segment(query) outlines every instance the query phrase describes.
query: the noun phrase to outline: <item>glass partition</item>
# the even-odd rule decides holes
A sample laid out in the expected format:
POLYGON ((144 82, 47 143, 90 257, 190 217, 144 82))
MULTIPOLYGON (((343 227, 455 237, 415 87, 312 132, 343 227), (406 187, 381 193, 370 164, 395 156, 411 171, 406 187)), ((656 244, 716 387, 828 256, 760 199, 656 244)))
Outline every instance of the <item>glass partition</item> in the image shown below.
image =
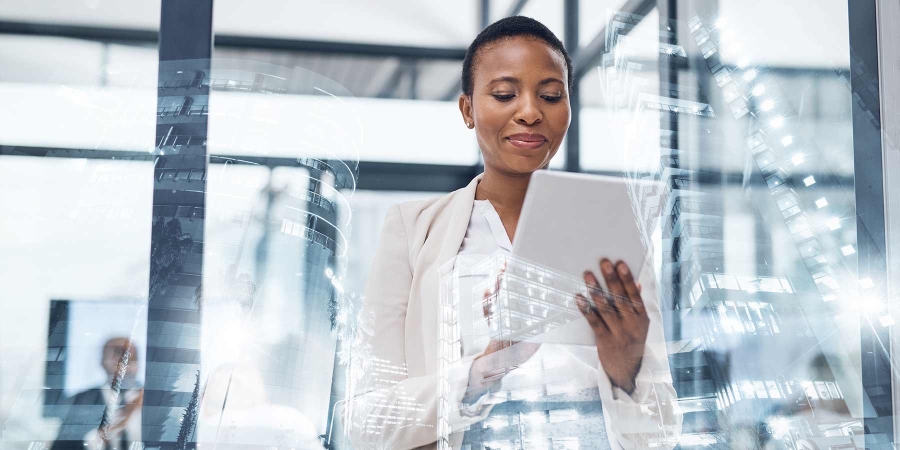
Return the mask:
MULTIPOLYGON (((890 449, 894 447, 896 300, 893 282, 896 198, 883 193, 896 149, 896 127, 883 98, 879 46, 900 42, 874 1, 601 1, 497 0, 473 2, 267 2, 251 5, 209 0, 108 3, 98 0, 71 3, 37 0, 0 5, 0 236, 0 449, 407 449, 421 445, 464 450, 630 448, 890 449), (549 168, 623 177, 649 261, 642 289, 659 313, 655 385, 635 398, 600 376, 590 344, 503 366, 517 375, 502 396, 453 399, 445 367, 474 358, 462 326, 540 338, 554 319, 551 306, 565 304, 566 322, 579 318, 568 285, 555 286, 549 303, 542 274, 494 261, 493 272, 506 271, 494 299, 514 299, 481 320, 482 305, 422 299, 396 329, 416 327, 415 313, 435 312, 428 334, 449 351, 435 364, 411 360, 400 363, 372 356, 374 317, 366 286, 403 280, 403 270, 372 280, 386 220, 399 202, 427 203, 467 183, 484 168, 475 137, 459 116, 460 71, 466 49, 481 27, 511 13, 535 17, 562 39, 574 25, 579 47, 568 49, 576 65, 577 161, 567 163, 566 141, 549 168), (423 368, 432 370, 417 380, 435 389, 404 390, 423 368), (642 424, 609 418, 629 408, 642 424), (576 371, 560 362, 567 354, 583 359, 576 371)), ((422 257, 417 247, 445 232, 439 225, 407 240, 410 268, 422 257)), ((493 283, 477 281, 444 278, 445 285, 489 291, 493 283)), ((390 351, 415 354, 428 340, 393 344, 390 351)))

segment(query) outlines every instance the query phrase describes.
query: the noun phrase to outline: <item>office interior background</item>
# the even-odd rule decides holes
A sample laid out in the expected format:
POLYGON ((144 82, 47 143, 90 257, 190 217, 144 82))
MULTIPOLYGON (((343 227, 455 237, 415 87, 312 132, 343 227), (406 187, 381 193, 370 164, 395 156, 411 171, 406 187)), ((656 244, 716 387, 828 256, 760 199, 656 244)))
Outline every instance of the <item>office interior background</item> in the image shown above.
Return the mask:
MULTIPOLYGON (((397 202, 433 197, 462 187, 483 169, 475 139, 458 114, 459 76, 467 46, 482 28, 503 17, 520 14, 540 20, 564 41, 575 62, 571 129, 549 169, 661 180, 666 189, 634 196, 648 242, 653 242, 671 368, 684 420, 679 448, 890 449, 897 443, 896 327, 900 252, 900 120, 900 3, 886 0, 591 0, 339 1, 5 0, 0 9, 0 448, 50 449, 54 441, 82 442, 97 412, 70 399, 106 381, 99 357, 110 338, 134 341, 139 384, 144 387, 139 427, 144 448, 239 448, 350 448, 336 412, 345 401, 354 309, 358 307, 386 211, 397 202)), ((528 426, 591 418, 525 407, 474 427, 481 448, 590 448, 584 436, 534 436, 528 426)))

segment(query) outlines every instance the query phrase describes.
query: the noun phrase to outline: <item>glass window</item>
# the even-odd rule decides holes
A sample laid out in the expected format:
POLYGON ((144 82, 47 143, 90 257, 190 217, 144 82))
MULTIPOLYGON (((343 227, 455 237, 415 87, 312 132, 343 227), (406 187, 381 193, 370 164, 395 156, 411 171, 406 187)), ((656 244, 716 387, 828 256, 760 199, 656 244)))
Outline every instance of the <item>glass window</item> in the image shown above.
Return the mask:
MULTIPOLYGON (((544 0, 337 2, 215 2, 212 60, 159 62, 160 41, 205 28, 198 17, 176 25, 160 16, 165 2, 37 1, 0 4, 0 99, 0 179, 0 355, 1 448, 36 448, 56 440, 80 449, 102 424, 104 395, 116 385, 125 408, 105 420, 128 422, 150 449, 217 440, 224 446, 247 445, 340 449, 431 446, 430 442, 395 442, 390 425, 422 425, 431 437, 451 431, 448 379, 423 391, 407 378, 440 376, 456 355, 478 355, 496 333, 505 342, 515 326, 538 334, 572 322, 573 294, 546 270, 509 270, 499 284, 497 321, 477 316, 483 311, 424 297, 389 311, 411 337, 418 320, 440 322, 410 343, 395 335, 387 346, 373 340, 372 333, 400 328, 371 311, 383 305, 366 288, 382 282, 402 301, 407 277, 373 281, 368 272, 396 236, 381 233, 385 217, 396 203, 433 199, 468 182, 483 167, 474 132, 462 122, 457 103, 464 52, 481 27, 481 6, 489 7, 488 23, 513 12, 538 19, 563 39, 567 2, 544 0), (397 354, 372 356, 376 344, 397 354)), ((871 53, 892 43, 862 9, 869 2, 817 1, 631 2, 579 0, 577 63, 578 139, 565 139, 549 168, 566 168, 566 145, 578 141, 579 170, 625 177, 634 206, 641 219, 642 242, 654 248, 643 293, 661 312, 664 343, 659 374, 651 391, 674 396, 636 409, 655 412, 664 432, 639 437, 640 445, 661 448, 710 446, 791 447, 807 442, 866 435, 865 442, 891 442, 890 363, 892 312, 880 301, 885 283, 869 271, 891 261, 878 259, 879 215, 890 210, 866 190, 880 175, 862 167, 886 160, 877 152, 882 123, 893 123, 880 94, 891 71, 871 53), (653 180, 659 187, 639 189, 635 182, 653 180)), ((601 397, 594 372, 572 377, 570 352, 547 347, 553 355, 491 372, 504 379, 488 402, 497 403, 486 420, 467 424, 463 448, 618 448, 591 424, 602 423, 601 397)), ((405 241, 410 257, 425 258, 418 247, 456 245, 433 241, 443 228, 434 228, 405 241)), ((577 368, 604 370, 587 359, 577 368)))

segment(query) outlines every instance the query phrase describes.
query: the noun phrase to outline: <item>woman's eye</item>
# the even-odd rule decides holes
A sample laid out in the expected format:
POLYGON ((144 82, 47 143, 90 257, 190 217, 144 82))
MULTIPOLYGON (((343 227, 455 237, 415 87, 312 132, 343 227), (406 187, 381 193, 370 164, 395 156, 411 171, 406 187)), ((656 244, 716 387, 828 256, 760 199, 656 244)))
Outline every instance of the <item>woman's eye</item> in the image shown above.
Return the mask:
POLYGON ((513 94, 492 94, 494 98, 500 101, 507 101, 511 99, 516 95, 513 94))
POLYGON ((541 97, 551 103, 555 103, 560 101, 562 97, 563 96, 555 96, 545 95, 541 97))

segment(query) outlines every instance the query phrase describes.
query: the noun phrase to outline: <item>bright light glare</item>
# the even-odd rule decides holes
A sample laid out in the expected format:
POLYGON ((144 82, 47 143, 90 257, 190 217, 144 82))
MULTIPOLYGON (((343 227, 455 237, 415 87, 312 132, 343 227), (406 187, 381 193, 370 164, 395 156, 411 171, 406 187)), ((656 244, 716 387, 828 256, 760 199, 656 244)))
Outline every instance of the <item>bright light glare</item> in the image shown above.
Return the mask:
POLYGON ((775 418, 769 420, 769 424, 771 428, 773 435, 778 438, 781 438, 785 436, 789 436, 791 431, 791 423, 790 419, 782 418, 775 418))
POLYGON ((759 84, 752 88, 752 94, 755 96, 759 96, 764 94, 766 90, 765 86, 760 84, 759 84))
POLYGON ((793 155, 791 159, 794 165, 798 165, 802 164, 805 160, 805 156, 801 153, 797 153, 793 155))
POLYGON ((753 69, 746 71, 743 76, 744 81, 751 81, 756 78, 757 74, 757 71, 753 69))
POLYGON ((822 208, 828 205, 827 199, 823 197, 815 201, 817 207, 820 208, 822 208))
POLYGON ((848 256, 855 253, 855 248, 851 245, 848 245, 841 247, 841 251, 844 256, 848 256))
POLYGON ((871 278, 867 277, 859 280, 859 284, 862 289, 867 289, 871 288, 875 285, 874 284, 871 278))
POLYGON ((836 217, 832 217, 826 221, 826 225, 833 231, 841 228, 840 219, 841 218, 836 217))
POLYGON ((895 322, 891 315, 880 316, 879 319, 880 323, 885 327, 889 327, 895 324, 895 322))
POLYGON ((873 296, 862 296, 855 302, 860 311, 864 313, 871 313, 879 311, 879 303, 877 298, 873 296))
POLYGON ((782 145, 785 147, 786 147, 792 144, 793 143, 793 139, 792 136, 788 135, 786 136, 784 136, 781 140, 782 145))
POLYGON ((766 111, 768 111, 774 108, 774 101, 770 100, 766 100, 762 102, 760 106, 761 110, 766 111))
POLYGON ((805 178, 804 177, 803 181, 806 186, 810 186, 816 183, 816 182, 813 176, 809 176, 805 178))
POLYGON ((774 118, 770 121, 770 125, 774 128, 780 128, 784 123, 784 118, 780 116, 774 118))

